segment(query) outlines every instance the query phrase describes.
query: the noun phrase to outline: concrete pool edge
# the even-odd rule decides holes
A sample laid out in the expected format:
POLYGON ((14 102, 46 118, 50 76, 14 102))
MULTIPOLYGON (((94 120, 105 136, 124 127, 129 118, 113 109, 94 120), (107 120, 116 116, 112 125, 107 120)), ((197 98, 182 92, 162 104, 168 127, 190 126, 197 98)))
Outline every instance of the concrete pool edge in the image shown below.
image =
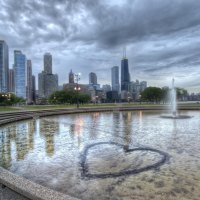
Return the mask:
MULTIPOLYGON (((5 169, 1 167, 0 168, 0 184, 9 188, 17 193, 30 199, 37 200, 51 200, 56 199, 61 200, 65 199, 74 200, 78 200, 78 199, 62 193, 56 191, 40 185, 27 179, 12 173, 5 169)), ((156 108, 152 106, 146 107, 141 107, 122 107, 100 108, 91 108, 69 109, 63 109, 47 110, 31 111, 17 112, 9 113, 12 117, 5 120, 5 117, 3 121, 0 118, 0 126, 9 123, 15 122, 21 120, 30 119, 35 117, 42 117, 54 115, 84 113, 90 112, 123 111, 138 111, 142 110, 147 111, 153 111, 164 110, 163 106, 156 107, 156 108), (17 117, 14 116, 16 115, 17 117)), ((194 110, 199 110, 199 108, 195 108, 194 110)), ((186 108, 184 109, 190 110, 190 108, 186 108)))
POLYGON ((35 200, 53 200, 57 199, 58 200, 78 200, 78 199, 67 195, 48 188, 40 185, 36 183, 22 177, 14 174, 0 167, 0 183, 5 186, 9 188, 19 194, 30 199, 35 200))

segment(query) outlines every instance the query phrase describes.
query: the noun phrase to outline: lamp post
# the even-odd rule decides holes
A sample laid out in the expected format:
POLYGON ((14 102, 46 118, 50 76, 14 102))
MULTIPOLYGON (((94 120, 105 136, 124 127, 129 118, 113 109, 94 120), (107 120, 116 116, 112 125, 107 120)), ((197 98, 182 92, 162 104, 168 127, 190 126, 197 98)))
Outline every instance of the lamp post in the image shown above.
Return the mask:
POLYGON ((98 101, 98 96, 95 96, 95 102, 97 105, 98 101))
POLYGON ((141 99, 142 95, 139 95, 139 101, 141 105, 141 99))
POLYGON ((56 104, 56 97, 55 94, 53 100, 54 98, 54 104, 56 104))
POLYGON ((80 75, 81 75, 79 72, 78 74, 74 74, 75 82, 76 80, 76 85, 74 89, 76 92, 77 108, 79 108, 79 102, 78 95, 81 88, 79 87, 78 83, 80 79, 80 75))

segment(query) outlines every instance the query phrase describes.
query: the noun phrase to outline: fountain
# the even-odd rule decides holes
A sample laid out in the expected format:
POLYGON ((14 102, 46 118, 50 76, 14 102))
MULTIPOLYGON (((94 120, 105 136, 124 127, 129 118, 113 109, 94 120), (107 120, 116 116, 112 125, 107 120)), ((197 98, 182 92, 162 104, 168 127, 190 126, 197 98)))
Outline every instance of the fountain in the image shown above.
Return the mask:
POLYGON ((190 118, 192 116, 185 115, 181 115, 177 113, 177 99, 176 90, 174 82, 175 82, 174 77, 172 80, 172 88, 170 93, 171 107, 171 114, 169 115, 163 115, 160 117, 165 118, 180 119, 190 118))
MULTIPOLYGON (((200 178, 198 171, 200 164, 199 154, 200 148, 200 138, 199 129, 200 125, 199 116, 199 111, 183 111, 182 114, 184 113, 195 117, 183 120, 168 120, 160 117, 160 111, 153 112, 144 110, 120 111, 114 112, 112 107, 110 112, 102 112, 72 113, 71 108, 67 114, 51 116, 47 116, 1 125, 0 130, 0 183, 2 177, 12 183, 14 189, 17 188, 23 194, 28 194, 27 189, 30 189, 30 199, 34 196, 32 187, 41 196, 36 196, 35 199, 43 199, 44 194, 53 197, 48 199, 80 199, 84 200, 93 199, 105 200, 110 199, 135 199, 140 200, 149 199, 153 200, 160 199, 171 199, 175 200, 184 199, 199 199, 200 195, 199 185, 196 183, 200 178), (11 173, 2 175, 2 167, 11 173), (64 195, 71 196, 68 198, 60 198, 64 195), (16 178, 10 178, 12 173, 16 178), (45 188, 52 191, 46 192, 45 188), (184 180, 188 181, 187 185, 184 180)), ((176 110, 176 106, 172 106, 174 113, 173 119, 179 116, 176 110)), ((7 191, 8 187, 3 190, 7 191)))
POLYGON ((174 77, 172 80, 172 88, 171 93, 172 107, 172 115, 175 119, 177 114, 177 109, 176 94, 176 90, 174 86, 174 77))

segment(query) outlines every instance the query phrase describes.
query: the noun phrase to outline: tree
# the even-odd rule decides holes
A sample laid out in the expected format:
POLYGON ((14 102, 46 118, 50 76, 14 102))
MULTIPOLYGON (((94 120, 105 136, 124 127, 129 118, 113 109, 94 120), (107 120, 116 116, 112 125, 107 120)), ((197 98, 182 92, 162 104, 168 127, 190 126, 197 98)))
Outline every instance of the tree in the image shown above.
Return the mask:
POLYGON ((167 87, 163 87, 162 90, 162 99, 163 103, 167 103, 169 100, 169 93, 170 89, 167 87))
POLYGON ((163 97, 163 93, 161 88, 155 87, 147 87, 141 94, 142 101, 143 100, 151 102, 160 102, 163 97))
POLYGON ((178 99, 180 100, 184 100, 184 99, 188 94, 187 90, 183 88, 176 88, 177 96, 178 99))
POLYGON ((49 102, 55 104, 73 104, 77 103, 77 98, 79 102, 80 103, 88 103, 90 100, 90 96, 86 94, 82 93, 78 93, 75 91, 67 91, 61 90, 63 91, 57 91, 52 94, 49 98, 49 102))
POLYGON ((18 98, 15 94, 11 93, 0 93, 0 106, 7 106, 19 103, 25 103, 25 100, 23 98, 19 97, 18 98))

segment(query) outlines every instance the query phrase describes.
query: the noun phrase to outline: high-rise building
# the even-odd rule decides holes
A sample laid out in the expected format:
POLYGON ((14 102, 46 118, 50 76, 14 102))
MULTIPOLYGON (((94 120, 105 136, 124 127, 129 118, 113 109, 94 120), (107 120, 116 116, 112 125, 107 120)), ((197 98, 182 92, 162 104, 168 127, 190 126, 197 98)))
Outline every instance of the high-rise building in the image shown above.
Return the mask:
POLYGON ((52 74, 52 57, 50 53, 46 53, 44 56, 44 71, 42 71, 39 75, 38 73, 38 77, 39 97, 42 98, 47 98, 54 92, 58 90, 58 75, 56 74, 52 74))
MULTIPOLYGON (((14 69, 10 69, 9 70, 9 92, 14 92, 15 87, 14 84, 14 69)), ((12 67, 14 68, 14 66, 12 67)))
POLYGON ((35 83, 35 77, 36 76, 32 75, 32 100, 34 104, 36 101, 36 83, 35 85, 36 81, 35 83))
POLYGON ((26 98, 26 85, 25 78, 26 62, 26 57, 21 51, 17 50, 15 50, 14 53, 14 72, 15 88, 15 92, 16 96, 26 98))
POLYGON ((44 56, 44 71, 48 74, 52 74, 52 55, 49 53, 45 53, 44 56))
POLYGON ((45 98, 46 94, 45 96, 45 76, 46 74, 43 70, 42 72, 38 74, 38 96, 41 98, 45 98))
POLYGON ((128 59, 124 56, 122 60, 121 61, 121 91, 129 91, 130 79, 129 69, 128 64, 128 59))
POLYGON ((111 71, 111 75, 112 87, 112 91, 117 91, 119 93, 120 86, 119 83, 119 67, 117 66, 113 66, 115 67, 112 67, 111 71))
POLYGON ((103 85, 102 86, 102 90, 105 92, 111 91, 111 86, 107 84, 103 85))
POLYGON ((95 73, 93 72, 92 71, 89 75, 89 84, 93 85, 97 85, 97 77, 95 73))
POLYGON ((45 80, 45 96, 48 97, 54 92, 58 90, 58 75, 56 74, 46 74, 45 77, 44 82, 45 80))
POLYGON ((141 88, 141 92, 145 90, 147 87, 147 82, 146 81, 142 81, 140 82, 141 88))
POLYGON ((8 46, 5 41, 1 40, 0 41, 0 92, 8 92, 9 82, 9 57, 8 46))
POLYGON ((72 69, 69 74, 69 83, 73 84, 74 82, 74 72, 73 74, 72 69))
POLYGON ((27 87, 27 103, 32 103, 33 99, 32 88, 32 64, 31 60, 27 60, 27 82, 26 87, 27 85, 26 89, 27 87))

